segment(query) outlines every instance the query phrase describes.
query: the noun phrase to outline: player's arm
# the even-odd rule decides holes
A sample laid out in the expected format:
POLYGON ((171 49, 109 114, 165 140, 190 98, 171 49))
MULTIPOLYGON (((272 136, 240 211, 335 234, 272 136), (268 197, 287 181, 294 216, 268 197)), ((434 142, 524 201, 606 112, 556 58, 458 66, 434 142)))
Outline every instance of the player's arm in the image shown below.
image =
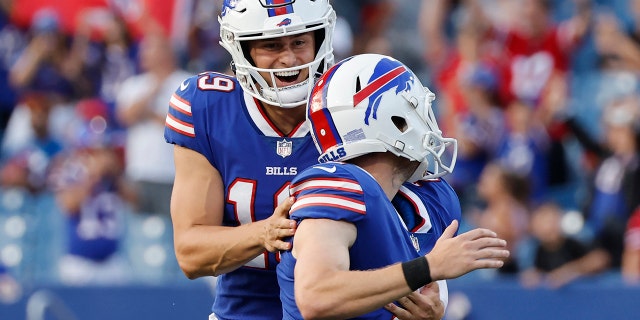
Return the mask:
POLYGON ((233 271, 265 251, 284 250, 289 249, 289 244, 280 240, 283 237, 291 236, 293 232, 290 220, 286 219, 290 205, 287 201, 275 210, 274 215, 265 220, 236 227, 221 226, 223 217, 224 197, 224 189, 222 179, 219 173, 202 154, 186 148, 174 146, 174 154, 176 173, 171 203, 171 214, 174 231, 174 242, 177 259, 182 270, 191 279, 203 276, 217 275, 233 271))
MULTIPOLYGON (((403 264, 396 264, 376 270, 349 271, 349 248, 355 240, 357 233, 355 226, 347 222, 323 219, 306 219, 299 226, 295 236, 293 253, 297 260, 295 271, 295 299, 301 313, 305 319, 323 318, 349 318, 375 310, 412 292, 408 283, 417 284, 405 277, 403 264)), ((428 279, 437 280, 457 277, 476 269, 485 268, 497 268, 503 265, 502 259, 509 254, 504 248, 506 244, 504 240, 497 238, 494 232, 484 229, 476 229, 456 237, 452 238, 457 229, 457 220, 447 228, 432 251, 426 255, 430 271, 419 278, 426 282, 418 287, 428 284, 428 279)))
POLYGON ((296 302, 304 319, 325 318, 349 318, 372 311, 411 292, 408 286, 405 282, 400 264, 381 269, 370 271, 349 271, 349 249, 355 240, 357 233, 355 226, 348 222, 325 219, 305 219, 298 227, 294 240, 293 254, 297 260, 294 274, 295 278, 294 287, 296 302))

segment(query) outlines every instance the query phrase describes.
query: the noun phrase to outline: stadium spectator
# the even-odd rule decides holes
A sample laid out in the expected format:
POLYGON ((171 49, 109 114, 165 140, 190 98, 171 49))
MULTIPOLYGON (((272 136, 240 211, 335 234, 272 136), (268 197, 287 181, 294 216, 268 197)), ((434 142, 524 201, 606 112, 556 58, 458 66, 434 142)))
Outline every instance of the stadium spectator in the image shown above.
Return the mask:
POLYGON ((91 79, 94 89, 91 96, 86 99, 99 99, 108 107, 108 116, 107 120, 110 126, 116 128, 120 125, 116 118, 115 111, 116 98, 124 81, 138 73, 139 69, 137 56, 138 50, 138 42, 132 38, 131 32, 127 28, 124 18, 118 14, 105 8, 97 8, 83 11, 79 17, 73 40, 74 51, 78 59, 83 59, 93 75, 91 79))
POLYGON ((626 95, 630 95, 638 92, 640 88, 638 74, 640 66, 640 38, 636 20, 640 13, 640 8, 637 1, 633 0, 624 2, 623 11, 634 19, 625 19, 626 15, 614 15, 612 10, 601 10, 594 19, 592 35, 594 68, 594 75, 586 79, 591 87, 586 89, 589 94, 578 95, 573 117, 584 125, 589 125, 594 138, 604 137, 604 128, 601 120, 603 111, 611 100, 626 95))
POLYGON ((590 21, 590 11, 579 11, 572 18, 556 24, 552 21, 551 16, 552 2, 547 0, 525 0, 516 8, 515 13, 514 23, 504 36, 503 41, 505 57, 503 66, 504 81, 502 85, 502 95, 507 103, 517 99, 538 107, 542 101, 550 81, 557 77, 564 78, 569 67, 569 60, 570 54, 585 34, 590 21))
POLYGON ((533 267, 522 271, 520 275, 521 283, 526 287, 533 287, 541 285, 553 288, 558 288, 584 276, 597 274, 606 269, 608 259, 606 254, 599 250, 593 250, 587 245, 577 239, 566 235, 562 229, 561 222, 563 211, 555 202, 545 202, 533 210, 531 218, 531 234, 536 242, 535 258, 533 267))
POLYGON ((307 113, 313 138, 323 163, 301 171, 292 182, 290 193, 297 199, 291 209, 291 218, 299 222, 291 250, 282 252, 278 272, 285 319, 320 318, 350 318, 358 316, 367 319, 393 318, 388 305, 435 280, 457 277, 478 268, 499 268, 509 253, 503 247, 507 244, 492 231, 477 229, 453 238, 458 225, 456 220, 446 229, 431 252, 424 256, 418 254, 416 244, 390 202, 405 181, 413 182, 442 176, 452 169, 441 156, 447 146, 455 146, 452 139, 442 137, 431 108, 433 94, 423 87, 415 74, 395 59, 383 55, 366 54, 355 56, 334 66, 319 79, 311 95, 307 113), (395 70, 401 70, 399 75, 389 80, 389 86, 381 85, 379 81, 395 70), (358 132, 347 144, 338 139, 354 132, 358 132), (358 100, 358 93, 370 91, 369 95, 358 100), (375 114, 369 109, 377 102, 375 114), (435 164, 433 173, 425 170, 435 164), (428 137, 432 143, 428 145, 423 142, 428 137))
POLYGON ((569 59, 586 33, 591 19, 591 10, 577 10, 571 18, 556 23, 551 19, 552 1, 544 0, 524 0, 514 12, 516 16, 510 29, 504 34, 500 36, 504 54, 501 59, 501 95, 506 105, 519 101, 531 106, 534 110, 533 116, 544 125, 550 138, 549 142, 546 184, 553 186, 563 185, 569 181, 565 148, 562 143, 566 133, 565 127, 552 116, 558 108, 567 108, 566 104, 563 103, 568 95, 567 73, 570 66, 569 59))
POLYGON ((162 137, 167 109, 167 103, 176 87, 186 78, 191 75, 177 66, 177 62, 170 44, 165 36, 155 31, 150 31, 141 41, 140 45, 139 60, 143 73, 130 77, 123 82, 117 95, 116 112, 121 124, 126 128, 125 163, 125 171, 128 179, 135 183, 137 191, 135 210, 143 213, 169 215, 171 192, 175 173, 173 161, 172 148, 164 142, 162 137))
POLYGON ((636 195, 640 194, 640 139, 638 131, 640 108, 639 97, 634 94, 613 99, 608 103, 603 111, 603 121, 604 136, 602 141, 595 140, 587 129, 576 119, 570 117, 565 120, 575 136, 590 156, 596 157, 596 169, 590 172, 588 193, 584 198, 583 211, 585 215, 588 229, 593 234, 598 246, 610 254, 610 268, 619 269, 621 261, 625 226, 634 209, 640 204, 640 198, 636 195))
POLYGON ((104 116, 94 118, 78 129, 74 147, 67 150, 57 159, 50 176, 51 187, 56 196, 56 202, 65 218, 66 228, 66 254, 60 257, 58 269, 61 282, 68 285, 121 285, 131 280, 131 270, 126 260, 122 255, 121 245, 125 229, 126 200, 132 200, 132 191, 123 178, 123 164, 117 153, 118 141, 109 135, 104 116))
POLYGON ((53 9, 42 9, 35 14, 31 27, 29 43, 10 70, 10 77, 11 85, 23 94, 34 91, 48 93, 47 98, 53 100, 52 104, 57 102, 70 100, 75 92, 72 76, 68 72, 69 43, 68 39, 60 29, 59 17, 53 9))
MULTIPOLYGON (((530 105, 522 101, 514 101, 504 110, 505 125, 506 129, 504 134, 501 138, 494 159, 510 170, 517 173, 528 181, 529 187, 528 201, 536 202, 545 197, 547 191, 551 172, 547 166, 552 156, 549 152, 549 138, 543 124, 534 116, 535 112, 530 105)), ((562 157, 554 161, 565 161, 562 157)))
MULTIPOLYGON (((29 119, 29 125, 26 129, 33 133, 33 138, 18 149, 10 153, 6 153, 5 158, 0 170, 0 186, 8 188, 18 188, 27 190, 33 193, 47 192, 47 179, 52 161, 62 150, 64 146, 64 142, 59 138, 52 135, 50 131, 51 106, 46 103, 42 103, 42 99, 36 98, 33 94, 23 99, 23 104, 18 108, 25 108, 29 119)), ((16 131, 11 131, 12 135, 16 131)))
POLYGON ((640 284, 640 205, 630 218, 628 222, 625 234, 624 245, 621 270, 624 280, 631 284, 640 284))
POLYGON ((42 93, 46 94, 47 101, 53 105, 68 102, 81 97, 91 96, 94 92, 95 83, 91 80, 93 75, 87 67, 82 48, 74 46, 74 41, 61 29, 60 18, 56 10, 52 8, 45 8, 39 10, 34 16, 30 31, 30 41, 11 69, 10 74, 11 85, 19 91, 21 95, 33 93, 42 93))
POLYGON ((478 184, 478 194, 482 207, 473 209, 467 214, 473 226, 485 228, 495 231, 499 237, 506 240, 508 250, 514 254, 505 260, 505 265, 498 271, 507 274, 516 274, 519 270, 518 260, 517 262, 519 246, 528 234, 529 212, 529 183, 525 177, 494 161, 486 165, 481 174, 478 184))
MULTIPOLYGON (((489 24, 480 13, 482 9, 476 1, 468 1, 463 3, 448 0, 422 1, 419 15, 419 26, 424 45, 423 51, 424 61, 429 69, 435 88, 439 94, 437 114, 442 125, 443 132, 459 133, 458 123, 468 114, 469 101, 465 100, 465 79, 474 69, 482 67, 492 74, 493 79, 484 79, 486 86, 492 86, 496 96, 501 82, 496 70, 498 58, 500 54, 490 31, 489 24)), ((496 106, 503 107, 502 102, 495 100, 496 106)))
POLYGON ((31 110, 46 110, 49 114, 49 134, 61 141, 65 141, 69 126, 74 117, 73 104, 81 95, 82 83, 88 82, 83 71, 82 60, 75 59, 70 47, 69 38, 61 31, 58 14, 51 8, 39 10, 34 16, 30 31, 30 40, 12 67, 9 75, 10 83, 18 92, 19 103, 8 124, 2 144, 2 155, 6 158, 14 155, 31 144, 35 138, 35 133, 30 123, 32 118, 30 114, 31 110))
MULTIPOLYGON (((596 51, 600 59, 600 68, 611 71, 637 72, 640 71, 640 39, 638 36, 640 31, 635 24, 629 31, 624 25, 622 21, 618 17, 611 13, 604 12, 598 15, 594 25, 594 36, 596 51)), ((633 5, 634 0, 629 1, 629 13, 637 17, 640 13, 640 8, 637 4, 633 5)))
POLYGON ((502 53, 492 31, 492 24, 483 13, 483 8, 479 1, 467 1, 463 2, 444 0, 437 1, 422 1, 419 14, 419 30, 424 42, 423 55, 439 98, 436 105, 436 111, 442 130, 456 136, 459 140, 459 161, 450 181, 460 197, 465 213, 476 198, 477 179, 486 164, 497 156, 498 148, 504 139, 506 132, 504 116, 501 111, 493 108, 504 109, 502 101, 498 99, 501 80, 497 67, 499 58, 502 53))
POLYGON ((479 177, 485 165, 497 156, 498 147, 506 133, 504 112, 498 105, 495 97, 497 93, 497 79, 495 75, 489 68, 482 64, 478 64, 469 67, 468 71, 460 78, 463 100, 469 111, 459 115, 455 122, 455 135, 458 142, 458 155, 455 169, 452 173, 449 181, 460 196, 462 202, 466 204, 475 198, 475 188, 479 177))
POLYGON ((425 46, 423 52, 426 63, 435 71, 452 66, 449 63, 458 59, 477 58, 489 58, 495 53, 497 48, 492 48, 494 42, 492 28, 494 24, 502 26, 495 17, 489 17, 490 12, 507 16, 511 15, 511 8, 504 5, 506 3, 494 2, 488 4, 494 10, 487 10, 484 3, 477 1, 468 1, 438 0, 436 1, 422 2, 418 12, 418 27, 425 46), (461 46, 459 35, 463 35, 466 45, 461 46), (472 40, 469 35, 476 39, 475 43, 471 46, 466 40, 472 40))
POLYGON ((11 1, 0 1, 0 39, 2 39, 0 42, 0 92, 3 92, 0 96, 0 143, 13 110, 18 102, 18 95, 15 88, 10 84, 9 77, 10 70, 13 65, 26 44, 26 40, 24 31, 20 29, 10 21, 11 1))
MULTIPOLYGON (((548 148, 544 153, 549 153, 548 164, 544 164, 548 174, 540 175, 547 185, 560 186, 569 181, 563 140, 566 130, 551 117, 556 109, 567 107, 564 103, 568 94, 567 74, 570 54, 575 50, 586 32, 590 19, 590 10, 577 11, 571 18, 556 24, 551 19, 552 1, 527 0, 519 2, 489 2, 473 1, 459 2, 444 0, 423 2, 421 28, 425 45, 425 60, 431 65, 438 92, 443 91, 442 119, 445 133, 456 125, 455 120, 466 113, 468 108, 464 103, 462 91, 458 80, 467 68, 479 62, 486 64, 496 71, 500 98, 498 105, 507 108, 514 103, 524 103, 534 109, 532 117, 543 124, 550 138, 548 148), (456 39, 456 46, 452 45, 450 39, 456 39)), ((537 196, 539 183, 535 183, 534 188, 537 196)))

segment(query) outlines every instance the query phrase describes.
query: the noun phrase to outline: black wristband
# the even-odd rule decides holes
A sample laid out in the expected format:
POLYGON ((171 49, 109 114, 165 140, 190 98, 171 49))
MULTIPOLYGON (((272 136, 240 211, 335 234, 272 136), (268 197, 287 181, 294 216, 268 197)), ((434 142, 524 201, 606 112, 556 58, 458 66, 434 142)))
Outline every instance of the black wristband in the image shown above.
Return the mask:
POLYGON ((402 267, 405 279, 412 292, 422 287, 427 284, 432 282, 429 265, 426 257, 423 256, 418 258, 402 263, 402 267))

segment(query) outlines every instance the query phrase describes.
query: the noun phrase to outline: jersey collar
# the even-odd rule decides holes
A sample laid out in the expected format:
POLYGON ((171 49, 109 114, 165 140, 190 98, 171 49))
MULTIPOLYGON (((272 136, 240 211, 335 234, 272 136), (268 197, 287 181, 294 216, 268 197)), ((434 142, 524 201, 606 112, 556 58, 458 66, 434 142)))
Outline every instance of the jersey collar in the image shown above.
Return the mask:
POLYGON ((307 120, 302 123, 288 135, 285 135, 281 132, 275 126, 265 115, 257 100, 245 92, 244 95, 245 104, 249 115, 254 124, 263 135, 271 137, 283 137, 298 138, 306 136, 309 133, 310 127, 307 120))

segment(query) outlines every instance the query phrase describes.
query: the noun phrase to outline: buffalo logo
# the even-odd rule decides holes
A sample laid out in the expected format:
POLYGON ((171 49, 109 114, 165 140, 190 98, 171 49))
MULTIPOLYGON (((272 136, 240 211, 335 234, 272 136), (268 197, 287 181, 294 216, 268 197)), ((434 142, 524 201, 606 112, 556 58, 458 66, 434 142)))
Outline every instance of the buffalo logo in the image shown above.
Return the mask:
POLYGON ((380 61, 376 66, 373 74, 369 80, 367 85, 354 95, 354 107, 369 97, 367 109, 365 113, 365 124, 369 125, 369 118, 377 119, 377 111, 383 94, 395 88, 395 94, 405 91, 409 91, 414 82, 413 74, 407 70, 405 66, 395 61, 385 58, 380 61))
POLYGON ((278 27, 282 27, 290 25, 292 21, 290 18, 286 18, 281 21, 281 22, 277 24, 278 27))
POLYGON ((242 9, 237 7, 242 0, 224 0, 222 9, 221 16, 225 16, 228 12, 228 10, 232 10, 241 11, 239 12, 245 11, 242 9))

